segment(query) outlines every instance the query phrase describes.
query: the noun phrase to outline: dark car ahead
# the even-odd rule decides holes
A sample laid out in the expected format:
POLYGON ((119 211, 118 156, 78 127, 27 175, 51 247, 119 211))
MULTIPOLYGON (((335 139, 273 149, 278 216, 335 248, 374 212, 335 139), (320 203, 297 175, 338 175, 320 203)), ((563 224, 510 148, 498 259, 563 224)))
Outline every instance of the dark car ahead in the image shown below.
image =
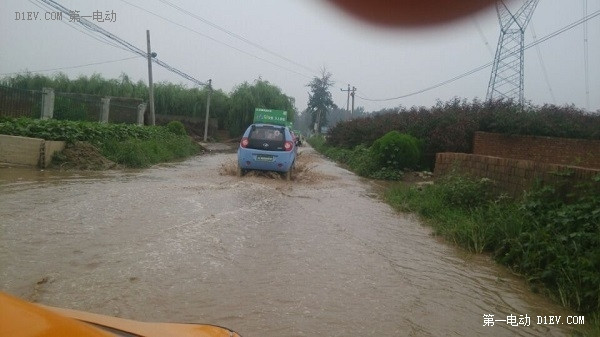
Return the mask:
POLYGON ((238 176, 244 175, 245 171, 252 170, 274 171, 284 173, 287 180, 290 180, 294 163, 296 158, 297 150, 294 137, 288 127, 268 124, 251 124, 244 133, 238 149, 238 176))

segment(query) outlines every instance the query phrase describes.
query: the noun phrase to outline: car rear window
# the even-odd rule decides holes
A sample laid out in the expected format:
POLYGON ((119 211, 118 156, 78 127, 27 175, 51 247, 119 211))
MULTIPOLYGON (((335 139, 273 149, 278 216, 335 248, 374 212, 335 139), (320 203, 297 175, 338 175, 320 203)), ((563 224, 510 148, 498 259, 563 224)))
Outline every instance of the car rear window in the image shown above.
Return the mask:
POLYGON ((284 151, 285 135, 285 129, 282 127, 273 126, 269 125, 256 125, 251 127, 251 130, 248 137, 249 142, 248 147, 250 148, 267 150, 276 151, 284 151))

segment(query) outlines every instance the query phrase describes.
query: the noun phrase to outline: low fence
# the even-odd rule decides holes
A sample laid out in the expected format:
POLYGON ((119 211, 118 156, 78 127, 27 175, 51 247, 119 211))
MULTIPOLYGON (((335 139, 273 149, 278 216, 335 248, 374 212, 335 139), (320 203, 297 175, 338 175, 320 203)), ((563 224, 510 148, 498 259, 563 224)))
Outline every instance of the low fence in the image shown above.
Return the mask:
POLYGON ((437 153, 434 174, 437 179, 455 170, 461 174, 465 174, 478 178, 488 178, 493 180, 499 189, 513 196, 519 196, 532 187, 536 181, 551 184, 567 179, 574 183, 588 181, 593 177, 600 174, 600 169, 588 168, 557 164, 551 164, 535 161, 460 153, 437 153))
POLYGON ((50 88, 45 88, 41 91, 24 90, 0 86, 0 116, 13 117, 28 117, 33 118, 70 120, 120 123, 143 124, 146 105, 141 99, 117 97, 106 97, 88 94, 55 92, 50 88))
POLYGON ((102 117, 103 104, 100 98, 93 95, 89 95, 66 93, 56 92, 54 99, 53 110, 51 114, 51 118, 61 120, 88 121, 100 121, 102 117))
POLYGON ((4 86, 0 86, 0 116, 13 117, 19 117, 40 118, 42 110, 42 91, 37 91, 16 89, 4 86))

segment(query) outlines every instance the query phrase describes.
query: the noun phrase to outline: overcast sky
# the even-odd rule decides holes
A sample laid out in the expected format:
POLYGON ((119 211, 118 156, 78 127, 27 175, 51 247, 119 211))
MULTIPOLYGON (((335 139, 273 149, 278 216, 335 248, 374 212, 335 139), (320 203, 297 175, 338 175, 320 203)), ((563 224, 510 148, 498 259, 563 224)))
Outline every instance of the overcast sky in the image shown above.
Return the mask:
MULTIPOLYGON (((346 93, 339 91, 349 84, 357 88, 355 105, 370 111, 399 106, 427 106, 456 97, 485 99, 491 68, 487 68, 442 87, 402 99, 376 102, 363 99, 384 99, 409 94, 458 76, 492 61, 499 34, 499 24, 493 8, 457 22, 425 29, 383 29, 359 22, 322 1, 314 0, 125 0, 82 1, 56 0, 62 5, 89 17, 96 11, 113 12, 117 22, 93 22, 113 34, 146 51, 146 29, 150 29, 152 47, 159 59, 200 80, 212 79, 214 87, 229 93, 239 84, 261 78, 281 88, 284 93, 295 98, 297 110, 305 110, 308 97, 306 84, 324 67, 332 73, 335 85, 332 89, 335 104, 346 107, 346 93), (169 3, 191 13, 193 17, 174 8, 169 3)), ((59 68, 71 78, 98 73, 107 78, 116 78, 123 72, 133 79, 147 81, 147 62, 141 57, 125 60, 136 55, 108 44, 97 34, 69 21, 65 14, 60 21, 46 20, 46 12, 52 12, 36 0, 0 0, 0 76, 26 70, 34 71, 59 68), (37 20, 21 20, 28 12, 38 12, 37 20), (75 66, 115 60, 121 61, 82 67, 75 66)), ((586 95, 584 39, 584 26, 580 25, 540 44, 525 51, 525 99, 535 104, 574 104, 578 107, 595 111, 600 109, 600 15, 587 22, 589 95, 586 95)), ((533 32, 540 39, 584 17, 584 0, 541 0, 526 33, 526 45, 534 41, 533 32)), ((154 66, 154 82, 167 81, 194 87, 192 83, 162 68, 154 66)), ((587 0, 587 14, 600 10, 600 0, 587 0)), ((518 7, 523 1, 515 0, 512 5, 518 7)), ((45 71, 41 74, 51 75, 58 71, 45 71)))

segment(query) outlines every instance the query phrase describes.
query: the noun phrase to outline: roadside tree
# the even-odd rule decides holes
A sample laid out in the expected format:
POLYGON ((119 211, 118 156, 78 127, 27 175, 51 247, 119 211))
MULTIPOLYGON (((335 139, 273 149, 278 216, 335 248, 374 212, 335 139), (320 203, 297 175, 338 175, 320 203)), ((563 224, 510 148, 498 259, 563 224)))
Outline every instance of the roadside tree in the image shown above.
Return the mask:
POLYGON ((316 133, 320 133, 321 127, 327 125, 327 112, 334 108, 338 108, 333 101, 330 89, 334 83, 331 78, 332 74, 328 72, 325 68, 322 68, 320 77, 315 76, 307 86, 310 87, 309 98, 307 110, 311 115, 311 124, 314 128, 316 133))

